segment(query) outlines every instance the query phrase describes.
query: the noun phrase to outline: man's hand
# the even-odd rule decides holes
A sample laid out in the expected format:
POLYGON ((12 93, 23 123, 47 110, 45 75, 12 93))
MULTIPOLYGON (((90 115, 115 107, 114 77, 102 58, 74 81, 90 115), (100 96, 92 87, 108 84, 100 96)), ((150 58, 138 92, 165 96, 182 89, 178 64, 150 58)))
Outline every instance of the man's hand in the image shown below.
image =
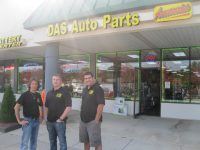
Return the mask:
POLYGON ((55 121, 59 123, 60 122, 65 122, 59 118, 60 119, 58 119, 55 121))
POLYGON ((43 117, 41 115, 39 118, 39 122, 42 123, 43 121, 43 117))
POLYGON ((96 124, 99 124, 99 119, 95 119, 96 124))
POLYGON ((26 126, 30 123, 26 120, 23 120, 19 122, 18 123, 23 126, 26 126))

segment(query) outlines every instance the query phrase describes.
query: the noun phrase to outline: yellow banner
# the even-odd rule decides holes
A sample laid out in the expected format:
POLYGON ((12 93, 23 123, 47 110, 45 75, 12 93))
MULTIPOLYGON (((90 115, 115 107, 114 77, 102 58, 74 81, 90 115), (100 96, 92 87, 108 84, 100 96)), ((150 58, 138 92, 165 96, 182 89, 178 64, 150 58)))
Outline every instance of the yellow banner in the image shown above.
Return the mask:
POLYGON ((0 36, 0 49, 7 48, 18 47, 22 46, 23 43, 22 43, 21 39, 22 35, 18 35, 14 36, 7 37, 1 38, 0 36))
POLYGON ((184 3, 168 4, 170 5, 156 6, 154 9, 154 15, 156 22, 163 22, 176 20, 187 19, 192 17, 192 6, 191 2, 182 2, 184 3))

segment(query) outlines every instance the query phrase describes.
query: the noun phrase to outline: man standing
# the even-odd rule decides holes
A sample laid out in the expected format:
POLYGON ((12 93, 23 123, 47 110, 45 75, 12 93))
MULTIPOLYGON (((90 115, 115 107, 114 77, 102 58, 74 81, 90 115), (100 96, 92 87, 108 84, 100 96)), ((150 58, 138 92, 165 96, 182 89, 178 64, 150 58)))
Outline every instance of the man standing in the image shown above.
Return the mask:
POLYGON ((89 150, 91 146, 92 147, 95 147, 95 150, 102 150, 101 131, 102 114, 104 105, 105 105, 104 93, 102 88, 100 86, 95 80, 92 73, 90 72, 86 72, 84 75, 84 82, 86 86, 83 91, 82 96, 82 100, 81 111, 80 115, 81 119, 79 131, 79 138, 80 142, 84 143, 84 148, 85 150, 89 150))
POLYGON ((31 79, 28 86, 29 90, 21 95, 19 99, 17 101, 15 107, 14 106, 16 118, 19 124, 22 125, 22 130, 23 132, 21 140, 20 150, 28 150, 28 144, 30 139, 30 150, 36 150, 37 145, 37 141, 39 126, 39 121, 42 121, 42 102, 40 94, 36 92, 39 88, 39 82, 35 79, 31 79), (24 118, 22 121, 20 118, 20 106, 24 107, 23 108, 23 112, 24 118))
POLYGON ((47 129, 49 134, 50 146, 50 150, 57 150, 57 137, 58 137, 60 144, 60 150, 67 150, 66 133, 66 122, 68 114, 71 110, 72 103, 70 94, 69 93, 66 89, 66 88, 61 87, 62 83, 62 79, 60 75, 58 74, 54 75, 53 75, 52 79, 53 89, 48 92, 46 97, 45 108, 45 116, 47 116, 47 120, 46 125, 47 123, 47 129))

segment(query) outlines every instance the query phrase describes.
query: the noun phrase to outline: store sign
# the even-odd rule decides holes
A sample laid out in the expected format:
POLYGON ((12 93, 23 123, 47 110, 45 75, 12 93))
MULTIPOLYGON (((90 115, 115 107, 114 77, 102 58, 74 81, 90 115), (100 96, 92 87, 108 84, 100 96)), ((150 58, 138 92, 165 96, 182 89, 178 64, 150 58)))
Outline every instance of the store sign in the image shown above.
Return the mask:
POLYGON ((1 49, 6 48, 18 47, 22 46, 21 36, 22 37, 21 35, 15 35, 17 36, 12 36, 8 37, 0 38, 0 47, 1 49))
POLYGON ((72 21, 72 24, 68 25, 67 22, 63 22, 54 24, 50 24, 48 27, 48 35, 49 37, 63 35, 67 34, 68 32, 73 33, 77 33, 89 31, 94 31, 98 29, 99 28, 99 24, 102 24, 102 28, 104 29, 111 28, 120 28, 126 26, 130 27, 138 25, 140 23, 139 16, 137 13, 132 13, 134 14, 128 13, 126 15, 118 16, 114 17, 110 15, 104 15, 101 21, 86 19, 88 20, 80 20, 82 21, 76 20, 72 21), (71 27, 68 27, 69 26, 71 27))
POLYGON ((163 22, 176 20, 187 19, 192 17, 192 6, 191 2, 182 2, 184 3, 168 4, 170 5, 156 6, 154 9, 154 15, 156 22, 163 22))
POLYGON ((146 62, 152 62, 156 61, 156 56, 152 54, 147 54, 149 55, 145 56, 145 58, 144 58, 146 62))
POLYGON ((150 51, 145 57, 144 55, 144 60, 147 62, 155 62, 157 59, 157 55, 154 51, 150 51))
POLYGON ((7 65, 9 66, 5 66, 5 71, 6 71, 14 70, 14 65, 7 65))

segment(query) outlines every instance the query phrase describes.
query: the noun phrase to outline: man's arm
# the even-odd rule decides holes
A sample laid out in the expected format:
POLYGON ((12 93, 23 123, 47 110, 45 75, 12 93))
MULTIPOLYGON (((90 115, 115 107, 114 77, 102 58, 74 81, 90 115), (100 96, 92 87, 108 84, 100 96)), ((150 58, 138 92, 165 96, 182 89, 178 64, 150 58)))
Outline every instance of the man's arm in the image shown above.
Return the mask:
POLYGON ((39 106, 39 118, 40 122, 42 122, 43 118, 42 106, 39 106))
POLYGON ((18 123, 23 126, 27 125, 28 123, 28 121, 24 120, 21 121, 20 116, 20 107, 21 105, 17 103, 16 104, 14 108, 15 112, 15 115, 18 123))
POLYGON ((99 123, 99 120, 102 114, 104 106, 104 104, 99 104, 97 108, 97 111, 95 119, 96 123, 99 123))
POLYGON ((48 109, 46 106, 44 109, 44 120, 47 121, 48 109))
POLYGON ((71 107, 66 107, 64 111, 60 117, 59 119, 62 121, 66 118, 71 110, 71 107))
POLYGON ((70 93, 67 91, 65 91, 65 97, 64 97, 66 101, 65 104, 66 102, 66 106, 64 111, 57 121, 59 122, 60 121, 66 120, 65 119, 68 115, 72 108, 72 102, 70 93))

